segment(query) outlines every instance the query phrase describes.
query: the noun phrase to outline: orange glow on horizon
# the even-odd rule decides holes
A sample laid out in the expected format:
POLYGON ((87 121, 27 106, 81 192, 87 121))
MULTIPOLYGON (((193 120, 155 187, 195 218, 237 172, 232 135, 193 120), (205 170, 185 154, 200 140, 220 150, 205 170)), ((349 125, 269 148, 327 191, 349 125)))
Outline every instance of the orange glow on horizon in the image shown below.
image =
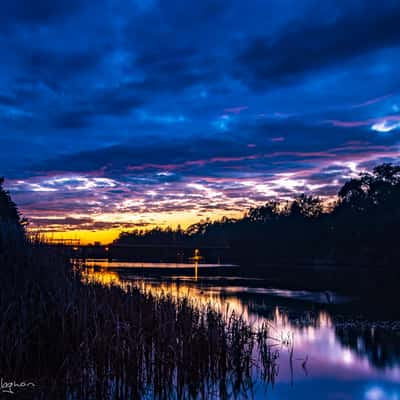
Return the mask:
MULTIPOLYGON (((81 241, 79 242, 84 245, 91 244, 98 242, 102 245, 107 245, 113 242, 123 232, 127 232, 139 229, 147 231, 158 226, 164 228, 168 227, 177 228, 179 224, 183 230, 184 229, 193 224, 206 219, 206 217, 197 215, 193 212, 179 212, 171 214, 163 214, 159 215, 160 222, 152 224, 134 227, 129 229, 125 228, 104 229, 98 230, 83 229, 63 230, 41 231, 33 227, 32 232, 38 233, 48 240, 72 239, 81 241)), ((222 211, 219 213, 215 213, 208 216, 212 220, 220 219, 224 216, 231 218, 238 218, 242 216, 242 213, 234 212, 226 212, 222 211)), ((110 219, 110 215, 107 215, 108 219, 110 219)))
MULTIPOLYGON (((40 235, 49 240, 67 240, 71 239, 75 240, 79 240, 82 245, 98 243, 102 245, 107 245, 113 242, 123 232, 129 232, 137 229, 147 231, 156 227, 167 228, 165 227, 177 228, 179 224, 183 230, 191 225, 207 219, 208 218, 212 221, 219 220, 223 217, 232 218, 243 218, 244 211, 230 211, 218 210, 212 213, 206 215, 198 214, 199 210, 188 210, 165 213, 149 213, 145 214, 123 213, 119 214, 107 213, 97 214, 92 217, 94 221, 110 223, 121 224, 120 228, 100 229, 89 229, 83 226, 81 229, 69 229, 66 227, 54 225, 46 227, 42 230, 33 224, 31 225, 30 232, 40 235), (141 221, 151 221, 151 223, 141 225, 141 221), (124 227, 123 224, 131 224, 131 227, 124 227)), ((333 207, 336 197, 332 196, 321 197, 324 206, 327 211, 333 207)), ((69 217, 76 218, 82 217, 79 215, 68 215, 69 217)), ((45 217, 51 220, 51 216, 45 217)))

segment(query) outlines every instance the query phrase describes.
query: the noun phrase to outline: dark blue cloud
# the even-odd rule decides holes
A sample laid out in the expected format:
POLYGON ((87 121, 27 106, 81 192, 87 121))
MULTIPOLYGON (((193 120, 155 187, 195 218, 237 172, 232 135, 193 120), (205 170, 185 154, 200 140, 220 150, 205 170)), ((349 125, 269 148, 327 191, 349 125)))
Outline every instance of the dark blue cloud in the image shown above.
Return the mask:
POLYGON ((269 86, 281 85, 293 83, 304 76, 322 69, 334 70, 339 63, 346 63, 363 55, 386 48, 398 47, 400 43, 400 30, 398 26, 398 22, 400 15, 400 7, 397 1, 375 2, 344 2, 338 1, 338 7, 335 15, 321 15, 318 20, 312 23, 304 18, 294 22, 289 22, 285 29, 278 35, 250 38, 242 51, 238 55, 234 66, 235 76, 256 90, 262 90, 269 86))
POLYGON ((51 0, 42 0, 39 2, 32 0, 15 0, 11 2, 5 2, 2 6, 1 20, 10 27, 14 27, 14 24, 45 24, 55 19, 61 19, 71 15, 76 12, 80 5, 80 0, 60 0, 56 2, 51 0))

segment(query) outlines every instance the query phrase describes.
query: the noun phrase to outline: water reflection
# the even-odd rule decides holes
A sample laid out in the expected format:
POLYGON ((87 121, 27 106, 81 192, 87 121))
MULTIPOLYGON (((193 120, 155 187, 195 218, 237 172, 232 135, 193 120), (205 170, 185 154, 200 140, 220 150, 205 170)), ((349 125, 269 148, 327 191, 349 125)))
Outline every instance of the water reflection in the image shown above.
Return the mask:
POLYGON ((342 345, 352 349, 352 351, 361 356, 364 354, 375 367, 384 369, 390 367, 395 367, 399 365, 400 356, 399 333, 388 329, 371 327, 354 327, 350 329, 342 326, 338 326, 334 328, 336 336, 342 345))
POLYGON ((106 286, 112 285, 116 285, 123 286, 123 283, 119 276, 119 274, 115 272, 105 271, 99 271, 92 268, 87 268, 82 271, 82 277, 85 282, 96 282, 106 286))
POLYGON ((134 268, 161 269, 187 269, 195 271, 195 267, 204 269, 209 268, 222 268, 237 267, 237 265, 231 264, 215 264, 199 263, 201 256, 190 257, 193 261, 193 264, 185 263, 155 262, 121 262, 112 260, 104 259, 88 259, 84 260, 78 259, 72 259, 73 263, 77 264, 81 263, 87 267, 94 267, 114 269, 130 269, 134 268))
MULTIPOLYGON (((168 294, 176 298, 188 296, 197 304, 211 304, 214 308, 227 315, 233 312, 244 317, 255 328, 266 322, 270 328, 270 335, 276 339, 276 343, 280 348, 279 370, 274 389, 268 392, 268 399, 351 399, 376 400, 400 400, 400 338, 398 333, 379 327, 355 324, 351 321, 334 322, 330 314, 309 302, 303 301, 312 299, 307 292, 276 291, 269 289, 236 285, 232 284, 233 277, 225 281, 226 287, 219 278, 217 285, 210 279, 203 279, 196 276, 160 278, 138 276, 131 272, 119 273, 91 268, 84 271, 83 278, 90 281, 94 280, 103 284, 132 285, 139 287, 144 292, 150 292, 154 294, 168 294), (294 304, 293 299, 302 299, 294 304)), ((255 398, 264 398, 265 393, 261 387, 255 393, 255 398)))

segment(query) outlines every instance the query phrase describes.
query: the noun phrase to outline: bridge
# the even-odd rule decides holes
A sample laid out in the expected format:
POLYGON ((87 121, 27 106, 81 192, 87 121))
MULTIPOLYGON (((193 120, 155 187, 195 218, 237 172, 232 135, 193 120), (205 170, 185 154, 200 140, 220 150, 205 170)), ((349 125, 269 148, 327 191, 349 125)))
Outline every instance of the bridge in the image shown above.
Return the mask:
POLYGON ((70 252, 70 256, 76 258, 96 258, 119 259, 138 261, 159 261, 182 262, 188 261, 192 258, 196 251, 200 253, 203 259, 207 260, 207 262, 221 262, 231 247, 225 244, 213 245, 198 243, 179 242, 161 243, 135 243, 131 244, 127 243, 104 245, 99 244, 89 245, 85 245, 80 243, 79 239, 54 239, 47 242, 48 246, 58 246, 62 247, 70 252))
POLYGON ((82 246, 80 240, 81 239, 74 239, 56 238, 46 239, 46 244, 53 246, 73 247, 78 246, 76 247, 80 247, 82 246))

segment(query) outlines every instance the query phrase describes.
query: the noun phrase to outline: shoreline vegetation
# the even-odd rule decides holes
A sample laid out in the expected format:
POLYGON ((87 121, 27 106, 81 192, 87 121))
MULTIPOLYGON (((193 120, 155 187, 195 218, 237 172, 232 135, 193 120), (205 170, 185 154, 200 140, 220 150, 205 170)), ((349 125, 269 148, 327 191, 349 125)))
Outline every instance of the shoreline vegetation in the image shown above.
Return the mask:
POLYGON ((187 298, 175 299, 166 295, 155 296, 143 293, 133 287, 104 286, 93 282, 83 283, 79 271, 74 271, 58 249, 50 250, 39 242, 28 242, 9 225, 1 224, 1 243, 0 262, 2 266, 2 290, 0 294, 0 371, 4 377, 35 383, 35 390, 29 389, 28 398, 120 399, 143 398, 232 398, 251 390, 255 372, 267 383, 273 383, 277 371, 278 353, 271 348, 267 326, 254 330, 238 315, 229 312, 219 313, 210 306, 200 307, 187 298))

